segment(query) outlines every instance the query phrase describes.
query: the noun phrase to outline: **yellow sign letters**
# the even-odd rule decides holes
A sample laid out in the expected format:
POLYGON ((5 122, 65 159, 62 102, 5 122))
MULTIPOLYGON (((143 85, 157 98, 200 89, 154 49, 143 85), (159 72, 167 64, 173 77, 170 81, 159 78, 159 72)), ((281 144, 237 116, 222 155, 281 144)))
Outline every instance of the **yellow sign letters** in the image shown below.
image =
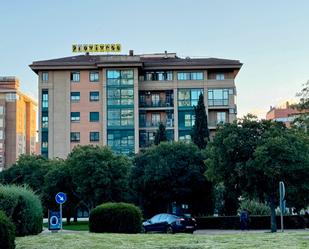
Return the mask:
POLYGON ((121 52, 121 44, 73 44, 72 47, 72 51, 73 53, 88 52, 121 52))

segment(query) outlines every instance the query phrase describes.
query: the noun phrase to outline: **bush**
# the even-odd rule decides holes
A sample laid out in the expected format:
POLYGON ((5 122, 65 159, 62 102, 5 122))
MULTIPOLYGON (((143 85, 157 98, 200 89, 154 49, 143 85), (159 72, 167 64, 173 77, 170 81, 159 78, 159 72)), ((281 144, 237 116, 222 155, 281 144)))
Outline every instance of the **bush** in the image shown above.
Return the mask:
POLYGON ((5 213, 0 210, 0 249, 14 249, 15 247, 15 228, 13 224, 9 218, 7 217, 5 213))
POLYGON ((137 233, 141 231, 142 214, 140 209, 132 204, 122 203, 107 203, 96 207, 91 211, 89 219, 89 231, 98 233, 103 232, 126 233, 137 233))
MULTIPOLYGON (((240 220, 239 216, 221 216, 217 217, 212 216, 208 217, 200 217, 196 219, 198 227, 198 229, 240 229, 240 220)), ((284 229, 304 229, 309 226, 309 220, 305 216, 299 215, 295 215, 291 216, 283 216, 284 222, 284 229)), ((270 229, 270 216, 249 216, 250 221, 249 226, 250 229, 270 229)), ((277 228, 280 229, 280 216, 276 216, 277 228)))
POLYGON ((27 187, 24 187, 12 185, 0 185, 0 210, 3 210, 6 214, 13 222, 15 226, 16 236, 32 235, 40 233, 42 230, 42 223, 43 215, 41 202, 39 198, 34 193, 34 192, 27 187))
POLYGON ((259 202, 256 200, 242 199, 244 200, 241 200, 238 211, 239 213, 243 210, 246 209, 248 210, 250 215, 270 215, 271 213, 270 207, 266 204, 259 202))

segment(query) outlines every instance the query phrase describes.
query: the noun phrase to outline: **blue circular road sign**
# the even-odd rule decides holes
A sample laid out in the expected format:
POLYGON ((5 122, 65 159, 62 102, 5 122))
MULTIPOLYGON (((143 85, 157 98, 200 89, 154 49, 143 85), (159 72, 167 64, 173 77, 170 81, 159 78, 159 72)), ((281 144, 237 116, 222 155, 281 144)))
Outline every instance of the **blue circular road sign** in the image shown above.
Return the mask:
POLYGON ((66 194, 62 192, 60 192, 56 194, 55 199, 58 204, 62 204, 66 202, 67 198, 66 194))

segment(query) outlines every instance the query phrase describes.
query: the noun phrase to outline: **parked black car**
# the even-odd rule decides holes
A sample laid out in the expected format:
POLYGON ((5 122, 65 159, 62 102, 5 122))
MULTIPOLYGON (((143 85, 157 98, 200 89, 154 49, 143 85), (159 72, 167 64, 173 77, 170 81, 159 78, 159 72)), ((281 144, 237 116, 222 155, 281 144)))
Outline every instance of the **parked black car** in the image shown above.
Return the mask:
POLYGON ((196 229, 196 220, 189 215, 184 215, 178 216, 171 214, 161 213, 163 214, 158 214, 143 223, 142 228, 142 232, 164 232, 169 233, 184 232, 193 233, 196 229))

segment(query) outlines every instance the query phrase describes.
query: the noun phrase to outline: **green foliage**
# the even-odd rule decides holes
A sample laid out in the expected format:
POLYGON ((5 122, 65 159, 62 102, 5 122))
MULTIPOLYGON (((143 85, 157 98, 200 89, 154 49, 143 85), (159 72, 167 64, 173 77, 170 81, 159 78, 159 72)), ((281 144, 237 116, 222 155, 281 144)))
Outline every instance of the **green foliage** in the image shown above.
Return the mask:
POLYGON ((42 219, 43 219, 41 202, 39 198, 34 193, 30 188, 12 185, 0 185, 0 210, 3 210, 6 214, 13 222, 15 224, 16 232, 16 236, 22 236, 26 235, 37 234, 42 231, 42 219))
POLYGON ((199 148, 200 149, 205 149, 206 146, 209 140, 209 133, 207 121, 207 117, 205 109, 203 94, 200 94, 198 103, 196 107, 194 107, 195 113, 195 123, 192 129, 191 135, 193 143, 195 143, 199 148))
POLYGON ((131 204, 125 203, 105 203, 93 209, 90 214, 89 221, 89 232, 97 232, 104 233, 102 232, 125 233, 137 233, 141 231, 142 215, 141 210, 137 207, 131 204))
POLYGON ((4 212, 0 210, 0 249, 14 249, 15 247, 15 228, 13 224, 9 218, 8 218, 4 212))
POLYGON ((75 187, 72 181, 72 178, 69 169, 66 164, 64 160, 58 160, 50 160, 49 162, 51 166, 50 170, 47 173, 44 177, 44 184, 41 189, 42 195, 42 199, 45 206, 49 209, 58 209, 58 205, 53 197, 59 192, 63 192, 66 193, 68 200, 63 206, 63 214, 65 218, 66 216, 69 223, 71 217, 75 215, 77 206, 80 204, 80 199, 76 196, 75 191, 75 187))
POLYGON ((212 208, 211 185, 206 179, 204 175, 206 168, 204 164, 202 154, 198 148, 193 144, 187 144, 178 142, 172 143, 161 143, 157 146, 151 148, 142 153, 138 154, 135 159, 135 163, 132 170, 131 181, 132 187, 135 193, 139 203, 143 208, 144 213, 149 216, 159 212, 166 212, 169 208, 170 202, 184 203, 189 204, 195 214, 200 213, 209 213, 212 208))
POLYGON ((87 205, 89 209, 93 208, 100 203, 110 201, 122 201, 127 198, 128 186, 128 177, 131 166, 131 162, 128 157, 113 154, 111 150, 106 147, 92 146, 76 146, 67 158, 67 164, 77 194, 81 201, 87 205))
POLYGON ((161 142, 167 141, 167 138, 165 126, 161 123, 160 122, 159 127, 155 135, 154 144, 157 145, 161 142))
POLYGON ((35 191, 39 191, 44 184, 44 175, 49 171, 50 167, 48 160, 40 156, 34 155, 21 155, 16 163, 6 170, 0 173, 0 183, 5 184, 12 184, 21 185, 25 184, 35 191))
MULTIPOLYGON (((226 189, 225 204, 226 208, 232 206, 227 204, 227 200, 233 200, 237 205, 237 198, 244 193, 263 202, 266 201, 271 203, 272 219, 274 221, 275 210, 279 181, 284 181, 286 185, 286 190, 287 194, 286 198, 288 205, 299 208, 308 206, 308 194, 309 186, 306 180, 309 176, 309 138, 305 133, 301 133, 293 129, 288 129, 281 123, 262 120, 258 122, 253 116, 249 116, 232 124, 227 124, 219 129, 213 141, 206 150, 206 156, 207 174, 208 178, 217 183, 222 182, 226 189)), ((229 210, 228 214, 234 214, 235 210, 229 210)))
POLYGON ((250 215, 270 215, 271 213, 271 211, 269 205, 262 203, 257 200, 244 199, 240 201, 240 203, 238 211, 239 213, 243 210, 248 210, 250 215))
POLYGON ((298 93, 295 95, 300 98, 299 101, 299 103, 292 106, 300 111, 300 113, 297 117, 293 122, 293 126, 298 129, 305 132, 305 133, 309 134, 309 88, 309 81, 306 81, 308 82, 304 84, 302 90, 298 93))

